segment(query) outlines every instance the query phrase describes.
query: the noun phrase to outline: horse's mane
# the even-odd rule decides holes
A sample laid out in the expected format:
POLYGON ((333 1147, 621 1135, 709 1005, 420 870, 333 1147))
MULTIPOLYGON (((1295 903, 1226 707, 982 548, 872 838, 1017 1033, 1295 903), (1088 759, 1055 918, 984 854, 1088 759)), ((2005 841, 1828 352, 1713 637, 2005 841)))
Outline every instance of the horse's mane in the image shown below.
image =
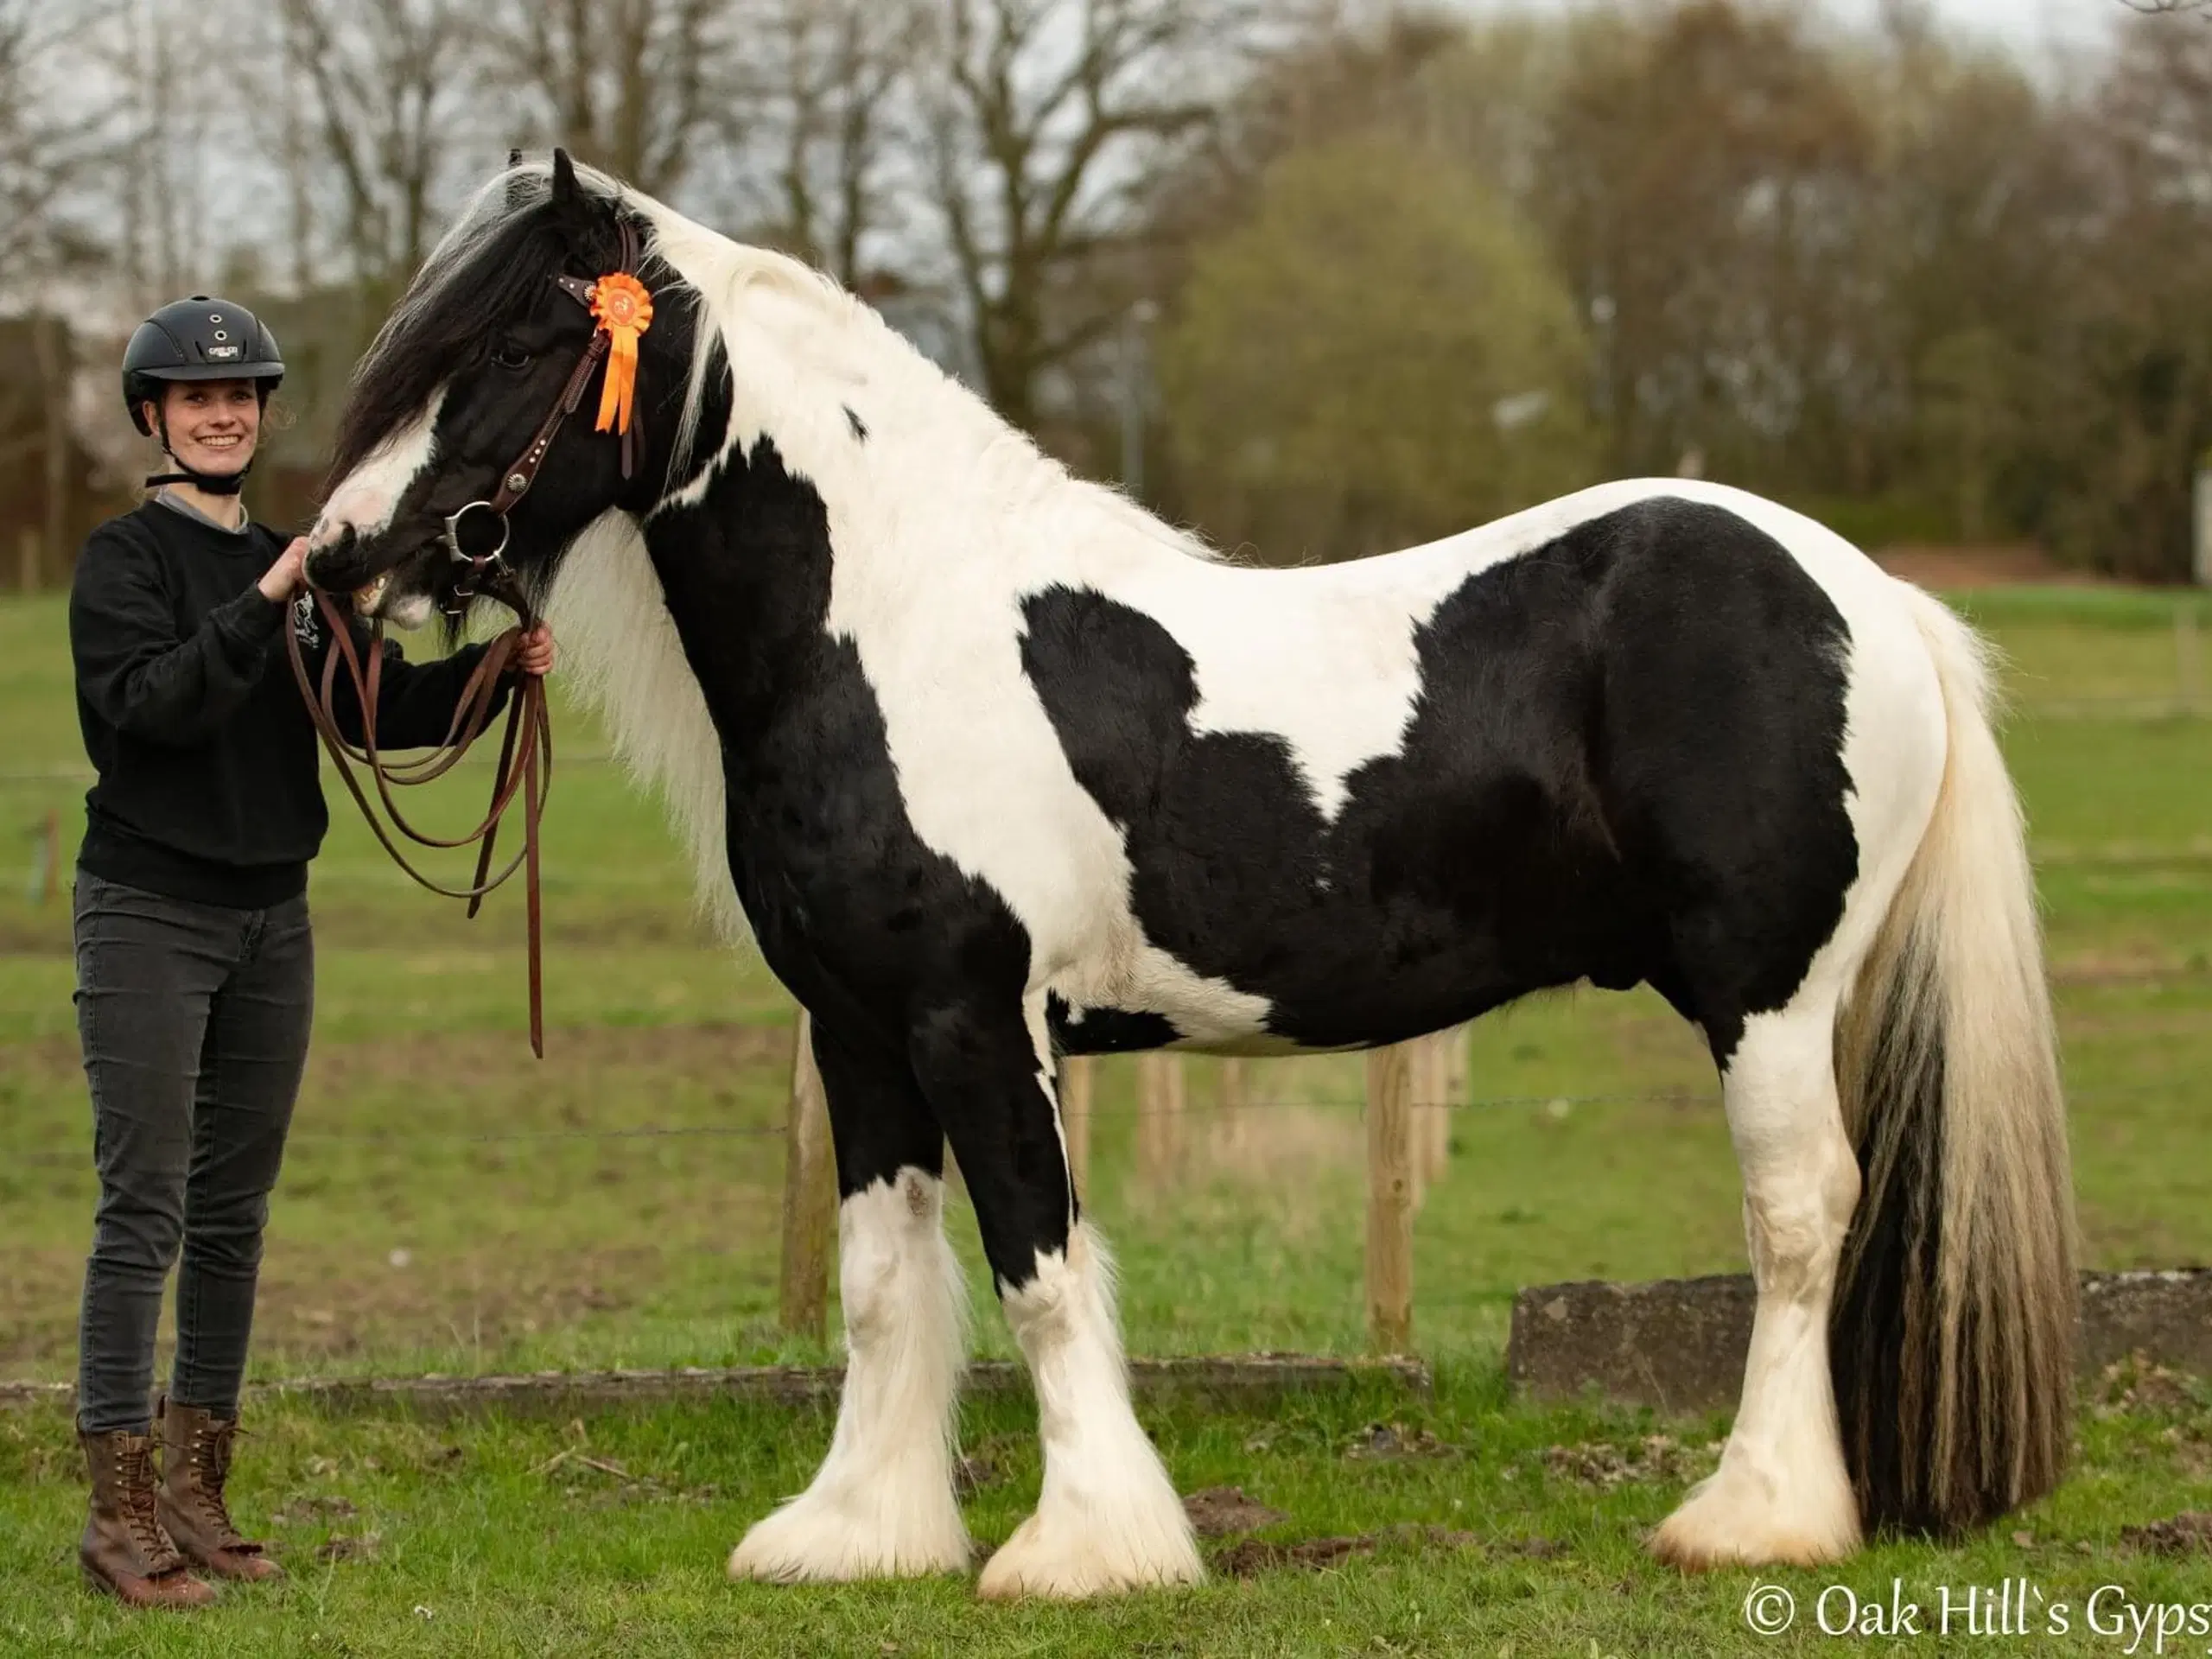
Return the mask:
MULTIPOLYGON (((1121 526, 1188 556, 1211 560, 1217 555, 1197 537, 1175 530, 1117 491, 1076 477, 892 327, 880 314, 828 276, 781 252, 736 242, 642 194, 601 179, 647 226, 646 249, 679 273, 699 295, 703 322, 721 333, 725 353, 731 348, 730 333, 751 292, 766 290, 789 300, 868 353, 874 366, 942 408, 947 419, 931 430, 941 435, 964 429, 978 445, 978 463, 988 468, 1002 500, 1020 501, 1073 493, 1121 526)), ((677 442, 676 470, 682 471, 689 459, 711 367, 727 357, 702 350, 696 353, 677 442)))
MULTIPOLYGON (((832 278, 783 253, 734 241, 595 169, 576 167, 578 186, 642 230, 646 257, 666 265, 698 295, 702 325, 719 333, 723 351, 695 350, 671 471, 679 476, 687 466, 712 372, 728 359, 731 330, 753 290, 767 290, 792 302, 946 412, 950 428, 969 432, 1006 500, 1032 500, 1071 491, 1128 531, 1198 559, 1217 556, 1205 543, 1164 524, 1115 489, 1077 479, 832 278)), ((429 257, 355 370, 334 449, 329 482, 344 478, 385 437, 416 416, 456 365, 487 350, 499 324, 523 309, 572 251, 574 230, 551 213, 551 167, 535 161, 508 168, 483 186, 429 257)), ((607 248, 583 250, 587 259, 616 257, 611 214, 607 248)))

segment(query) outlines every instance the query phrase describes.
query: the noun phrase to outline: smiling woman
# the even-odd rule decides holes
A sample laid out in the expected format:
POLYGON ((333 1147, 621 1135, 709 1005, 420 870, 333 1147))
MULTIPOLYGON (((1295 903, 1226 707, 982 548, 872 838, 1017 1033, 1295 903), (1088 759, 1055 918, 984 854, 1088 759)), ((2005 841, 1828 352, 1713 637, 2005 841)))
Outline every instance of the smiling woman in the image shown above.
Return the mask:
MULTIPOLYGON (((213 1599, 207 1576, 244 1581, 276 1576, 275 1564, 232 1525, 223 1496, 254 1308, 261 1242, 308 1047, 315 982, 307 874, 327 824, 310 715, 279 664, 289 614, 317 670, 334 641, 312 608, 293 610, 306 543, 251 521, 238 499, 283 363, 270 332, 244 306, 199 295, 156 311, 132 336, 121 385, 133 424, 159 442, 174 469, 147 479, 149 499, 96 530, 78 558, 69 616, 80 727, 94 771, 75 890, 76 1001, 102 1190, 81 1313, 77 1424, 93 1489, 79 1560, 91 1582, 134 1605, 199 1605, 213 1599), (155 1338, 168 1272, 180 1259, 176 1357, 168 1396, 149 1417, 155 1338)), ((391 647, 382 664, 374 722, 393 748, 438 742, 484 648, 472 645, 442 663, 410 666, 391 647)), ((336 699, 339 726, 358 741, 363 712, 341 685, 336 699)), ((520 654, 524 672, 550 666, 550 637, 520 654)), ((357 658, 372 650, 365 628, 355 626, 357 658)))

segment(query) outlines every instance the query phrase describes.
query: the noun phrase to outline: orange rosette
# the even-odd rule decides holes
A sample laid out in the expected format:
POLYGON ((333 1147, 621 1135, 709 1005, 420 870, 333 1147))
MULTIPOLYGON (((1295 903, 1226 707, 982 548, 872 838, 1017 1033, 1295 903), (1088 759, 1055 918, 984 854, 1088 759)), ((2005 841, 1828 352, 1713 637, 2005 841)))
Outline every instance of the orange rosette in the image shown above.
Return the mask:
POLYGON ((611 429, 626 434, 630 425, 638 361, 638 340, 651 325, 653 311, 650 292, 633 275, 617 271, 597 278, 591 289, 590 309, 599 329, 609 336, 610 348, 594 429, 602 432, 611 429))

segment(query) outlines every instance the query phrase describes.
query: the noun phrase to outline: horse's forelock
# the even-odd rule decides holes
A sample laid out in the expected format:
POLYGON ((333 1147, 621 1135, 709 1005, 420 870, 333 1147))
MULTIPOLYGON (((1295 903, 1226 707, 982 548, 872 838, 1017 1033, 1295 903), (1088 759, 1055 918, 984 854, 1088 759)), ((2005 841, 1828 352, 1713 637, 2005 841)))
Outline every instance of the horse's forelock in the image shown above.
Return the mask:
MULTIPOLYGON (((540 164, 509 169, 487 183, 430 254, 354 370, 334 441, 325 493, 355 469, 388 435, 419 413, 456 364, 477 354, 502 326, 523 312, 582 242, 595 242, 598 226, 558 211, 550 200, 549 169, 540 164)), ((586 183, 586 199, 610 211, 620 199, 611 184, 592 175, 586 183)), ((604 216, 609 248, 581 247, 587 257, 607 257, 613 245, 613 211, 604 216)))

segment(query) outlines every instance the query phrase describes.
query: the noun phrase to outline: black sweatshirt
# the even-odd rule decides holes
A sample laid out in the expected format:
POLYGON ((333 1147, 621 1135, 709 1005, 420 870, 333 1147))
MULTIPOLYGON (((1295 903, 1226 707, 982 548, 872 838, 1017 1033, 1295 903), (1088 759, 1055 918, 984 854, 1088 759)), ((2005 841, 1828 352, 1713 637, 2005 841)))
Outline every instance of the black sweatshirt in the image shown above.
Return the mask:
MULTIPOLYGON (((302 893, 329 821, 319 778, 317 736, 285 657, 285 604, 265 600, 255 585, 282 553, 285 539, 262 524, 233 532, 151 500, 94 531, 77 560, 69 613, 79 721, 97 782, 87 796, 87 827, 78 861, 91 874, 174 898, 251 910, 302 893)), ((387 641, 378 709, 378 745, 392 749, 435 744, 444 738, 463 685, 485 649, 473 645, 439 662, 413 666, 387 641)), ((306 655, 317 684, 327 643, 321 615, 304 607, 306 655)), ((336 709, 341 731, 359 741, 359 714, 341 666, 336 709)), ((369 630, 348 619, 365 663, 369 630)))

